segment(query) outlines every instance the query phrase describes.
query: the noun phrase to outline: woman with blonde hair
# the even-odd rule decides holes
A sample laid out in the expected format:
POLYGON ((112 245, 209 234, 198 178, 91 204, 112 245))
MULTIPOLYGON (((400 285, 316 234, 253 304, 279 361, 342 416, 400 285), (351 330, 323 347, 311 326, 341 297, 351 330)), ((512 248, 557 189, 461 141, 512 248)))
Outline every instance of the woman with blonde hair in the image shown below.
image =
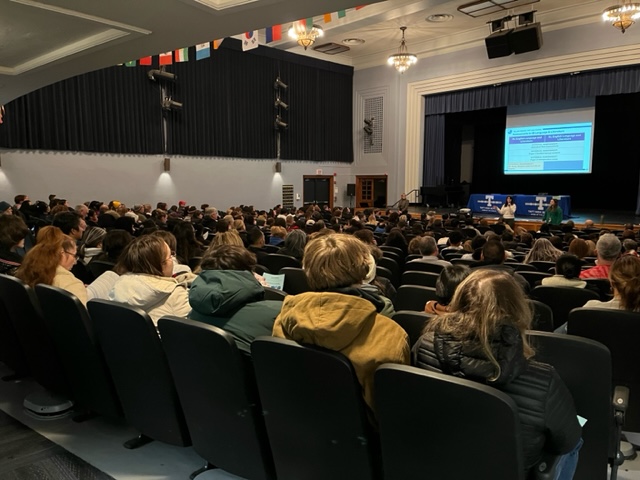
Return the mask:
POLYGON ((555 262, 563 253, 563 251, 556 249, 548 239, 544 238, 538 238, 533 244, 532 248, 527 254, 523 262, 527 264, 536 261, 542 261, 555 262))
POLYGON ((275 225, 270 228, 270 234, 269 245, 273 245, 278 246, 283 243, 287 235, 287 232, 285 228, 280 226, 275 225))
POLYGON ((75 239, 63 233, 58 227, 47 226, 40 229, 36 239, 36 244, 25 256, 20 267, 15 275, 26 284, 32 287, 38 284, 47 284, 63 289, 73 294, 85 305, 88 300, 87 290, 83 282, 74 276, 71 271, 78 258, 75 239))
POLYGON ((522 428, 524 463, 527 473, 541 458, 543 451, 561 456, 556 479, 572 479, 577 463, 578 451, 582 443, 580 427, 571 395, 553 367, 533 360, 534 350, 529 344, 525 332, 531 326, 532 312, 522 290, 510 274, 488 269, 480 269, 472 272, 458 287, 449 306, 450 313, 432 318, 427 324, 425 332, 413 349, 414 365, 427 370, 442 372, 488 385, 502 391, 511 397, 518 408, 522 428))
POLYGON ((609 278, 613 293, 613 299, 609 301, 603 302, 596 300, 590 300, 583 307, 615 309, 625 310, 635 312, 640 312, 640 258, 632 255, 626 255, 617 259, 612 265, 609 271, 609 278))
POLYGON ((221 233, 217 233, 214 237, 206 251, 205 254, 211 250, 221 245, 229 245, 244 246, 243 242, 240 236, 237 231, 233 230, 229 230, 221 233))

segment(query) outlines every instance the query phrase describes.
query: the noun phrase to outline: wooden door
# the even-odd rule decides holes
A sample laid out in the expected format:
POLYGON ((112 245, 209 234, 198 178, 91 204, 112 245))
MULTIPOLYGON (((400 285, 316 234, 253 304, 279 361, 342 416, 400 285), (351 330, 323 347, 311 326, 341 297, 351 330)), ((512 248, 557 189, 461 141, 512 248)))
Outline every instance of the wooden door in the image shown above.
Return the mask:
POLYGON ((369 208, 382 208, 386 207, 387 201, 387 175, 363 175, 361 176, 356 176, 356 209, 369 208))

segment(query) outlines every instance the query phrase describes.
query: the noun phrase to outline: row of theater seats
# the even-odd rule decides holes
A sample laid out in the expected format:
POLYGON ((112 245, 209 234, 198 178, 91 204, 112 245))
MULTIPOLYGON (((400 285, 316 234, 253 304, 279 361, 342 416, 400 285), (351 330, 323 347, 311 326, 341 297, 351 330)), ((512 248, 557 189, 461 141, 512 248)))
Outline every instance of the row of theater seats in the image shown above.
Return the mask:
MULTIPOLYGON (((154 439, 183 447, 191 444, 207 463, 206 468, 218 467, 247 479, 392 479, 431 478, 512 480, 523 478, 518 416, 514 403, 499 391, 475 383, 400 365, 385 365, 376 372, 376 397, 379 432, 371 426, 356 377, 349 361, 340 354, 270 337, 259 338, 252 346, 252 358, 239 353, 230 334, 209 325, 171 317, 160 319, 157 330, 145 312, 127 306, 99 300, 89 301, 88 310, 71 294, 50 286, 38 285, 34 292, 15 278, 0 275, 0 338, 16 340, 12 351, 7 340, 0 343, 0 358, 18 374, 30 374, 45 388, 73 399, 79 412, 125 418, 141 435, 124 445, 132 449, 154 439)), ((609 444, 609 434, 613 432, 611 354, 607 348, 597 342, 577 337, 530 332, 539 359, 554 365, 573 395, 578 412, 588 420, 576 479, 605 479, 608 458, 614 458, 615 444, 609 444)), ((532 474, 536 478, 550 478, 553 461, 548 461, 532 474)), ((612 317, 605 320, 619 333, 629 326, 612 317)), ((579 325, 588 325, 588 319, 580 319, 579 325)))

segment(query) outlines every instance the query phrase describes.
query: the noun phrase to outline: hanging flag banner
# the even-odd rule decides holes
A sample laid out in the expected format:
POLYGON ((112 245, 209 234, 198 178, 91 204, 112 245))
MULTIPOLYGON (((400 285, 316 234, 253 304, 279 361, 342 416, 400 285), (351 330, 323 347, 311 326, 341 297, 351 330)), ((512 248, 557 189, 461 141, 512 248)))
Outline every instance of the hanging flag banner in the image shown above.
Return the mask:
POLYGON ((199 44, 195 46, 196 54, 196 61, 211 57, 210 56, 210 42, 206 42, 206 43, 199 44))
POLYGON ((346 11, 344 10, 340 10, 336 13, 338 13, 338 18, 342 18, 346 16, 346 11))
POLYGON ((272 43, 270 42, 281 40, 282 36, 282 26, 280 25, 275 25, 271 27, 266 27, 266 43, 272 43))
POLYGON ((139 65, 145 65, 149 66, 152 65, 152 58, 151 56, 147 56, 140 59, 139 60, 139 65))
POLYGON ((180 62, 184 62, 188 61, 188 49, 186 46, 185 48, 177 49, 175 51, 175 60, 177 63, 180 62))
POLYGON ((365 7, 367 5, 363 5, 355 7, 355 9, 356 11, 361 9, 365 7))
POLYGON ((256 48, 259 46, 258 34, 258 30, 255 30, 251 32, 245 32, 242 37, 242 45, 243 51, 245 51, 256 48))
POLYGON ((134 67, 136 66, 136 62, 134 59, 133 61, 129 61, 125 63, 125 66, 130 67, 134 67))
POLYGON ((224 38, 216 40, 213 41, 213 46, 214 50, 217 50, 220 46, 221 44, 224 40, 224 38))
POLYGON ((171 51, 166 52, 162 53, 159 56, 159 65, 171 65, 173 62, 173 56, 171 51))
POLYGON ((330 23, 332 19, 332 15, 331 13, 328 13, 324 14, 324 22, 326 23, 330 23))

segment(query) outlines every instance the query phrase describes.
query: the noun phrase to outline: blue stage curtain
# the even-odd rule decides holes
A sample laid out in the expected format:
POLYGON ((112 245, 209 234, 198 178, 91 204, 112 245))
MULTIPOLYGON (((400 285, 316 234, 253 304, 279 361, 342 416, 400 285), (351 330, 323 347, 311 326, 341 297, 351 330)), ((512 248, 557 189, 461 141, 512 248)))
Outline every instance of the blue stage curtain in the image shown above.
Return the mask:
POLYGON ((439 114, 437 115, 427 115, 425 121, 424 160, 423 177, 422 186, 435 186, 444 184, 445 141, 445 114, 439 114))

